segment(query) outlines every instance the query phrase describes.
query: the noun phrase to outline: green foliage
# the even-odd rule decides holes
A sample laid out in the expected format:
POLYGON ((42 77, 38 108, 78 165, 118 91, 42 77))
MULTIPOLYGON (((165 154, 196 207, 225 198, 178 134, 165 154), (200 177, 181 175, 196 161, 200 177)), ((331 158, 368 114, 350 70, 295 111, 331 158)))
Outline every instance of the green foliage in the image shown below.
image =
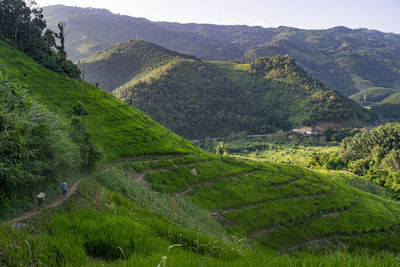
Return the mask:
POLYGON ((397 92, 372 106, 372 110, 377 112, 379 115, 380 113, 384 120, 385 119, 391 121, 399 121, 400 113, 400 92, 397 92))
POLYGON ((287 129, 305 124, 314 124, 321 121, 334 121, 347 124, 356 124, 371 118, 366 111, 309 76, 306 72, 296 65, 294 61, 287 57, 261 58, 250 64, 227 62, 203 62, 191 57, 167 50, 154 44, 142 41, 130 42, 113 46, 78 64, 88 75, 88 80, 103 87, 124 101, 139 108, 156 120, 179 134, 189 138, 195 138, 207 136, 224 136, 233 132, 246 131, 252 133, 260 133, 271 132, 278 129, 287 129), (135 67, 131 67, 132 62, 136 62, 135 67))
POLYGON ((28 183, 39 184, 45 183, 59 171, 71 169, 75 169, 81 162, 77 145, 68 134, 68 130, 59 117, 33 102, 29 99, 24 87, 0 73, 1 123, 1 178, 2 193, 10 193, 23 185, 28 183))
POLYGON ((398 124, 393 124, 389 123, 374 129, 362 131, 354 136, 345 138, 343 141, 339 152, 327 154, 325 153, 316 154, 312 162, 313 165, 318 165, 328 169, 347 169, 358 175, 361 175, 398 193, 400 189, 399 179, 400 169, 400 128, 398 124))
POLYGON ((64 77, 46 69, 38 64, 16 49, 9 49, 5 42, 0 41, 0 54, 1 70, 9 76, 17 79, 26 84, 31 95, 50 110, 69 120, 72 114, 77 115, 83 114, 87 129, 93 142, 104 155, 103 160, 107 161, 115 159, 137 155, 156 154, 179 154, 196 153, 200 149, 190 142, 164 128, 136 109, 124 103, 100 89, 96 88, 92 85, 64 77), (83 104, 84 113, 80 112, 83 104))
POLYGON ((365 159, 370 157, 373 151, 382 155, 378 155, 379 158, 388 153, 392 150, 400 148, 400 128, 398 124, 386 124, 375 129, 368 131, 364 131, 358 134, 352 138, 348 138, 344 140, 341 146, 343 153, 343 158, 348 161, 354 161, 360 159, 365 159), (383 152, 379 152, 380 149, 383 152))
MULTIPOLYGON (((389 235, 391 231, 398 232, 397 219, 400 214, 400 208, 396 202, 385 199, 379 196, 387 197, 370 184, 366 185, 361 181, 352 181, 344 174, 336 179, 337 173, 324 174, 293 166, 277 164, 244 162, 239 160, 209 160, 202 163, 194 163, 190 166, 180 165, 160 171, 147 169, 146 176, 153 189, 166 192, 171 192, 176 196, 184 195, 186 200, 209 211, 233 235, 245 238, 255 245, 274 249, 282 253, 297 249, 302 246, 306 249, 313 247, 333 247, 336 243, 349 244, 350 250, 367 249, 376 252, 378 243, 387 244, 378 235, 389 235), (359 246, 354 245, 355 235, 370 235, 375 243, 370 243, 360 240, 359 246), (192 175, 189 170, 195 168, 199 176, 192 175), (374 195, 364 192, 371 191, 374 195)), ((398 246, 384 246, 397 253, 398 246)))
POLYGON ((167 255, 169 261, 180 258, 180 264, 189 262, 195 258, 199 261, 203 258, 220 262, 239 260, 243 258, 239 246, 186 229, 172 221, 166 216, 155 213, 117 193, 106 190, 92 181, 83 185, 82 196, 77 197, 55 212, 49 212, 39 216, 38 220, 34 225, 30 225, 22 231, 15 230, 3 224, 1 228, 0 250, 2 264, 14 266, 15 265, 44 264, 52 266, 59 265, 73 265, 86 266, 99 261, 113 265, 123 264, 134 265, 136 261, 146 262, 145 267, 149 262, 160 261, 162 255, 167 255))
POLYGON ((18 82, 10 79, 0 72, 0 114, 0 156, 1 160, 0 169, 0 201, 1 205, 0 218, 8 217, 11 213, 29 208, 33 206, 36 193, 40 190, 49 189, 48 194, 51 199, 54 191, 51 187, 67 177, 75 173, 83 162, 88 165, 96 164, 97 158, 93 157, 87 158, 78 151, 91 140, 88 138, 79 142, 73 136, 68 125, 60 117, 34 102, 30 98, 24 86, 18 82))
POLYGON ((199 140, 199 146, 211 152, 215 152, 218 145, 223 143, 223 153, 237 157, 242 157, 249 158, 253 160, 274 162, 279 163, 292 164, 305 167, 316 166, 315 158, 317 154, 330 153, 338 150, 337 141, 342 139, 346 136, 355 134, 357 130, 343 128, 338 130, 327 128, 322 135, 320 134, 306 135, 290 132, 279 131, 275 133, 265 136, 254 136, 232 135, 240 138, 224 138, 220 141, 208 139, 203 139, 199 140))
POLYGON ((0 11, 1 17, 0 32, 1 36, 7 38, 28 55, 47 68, 63 74, 68 77, 73 78, 79 78, 81 72, 78 67, 74 65, 71 61, 66 60, 66 53, 64 47, 64 28, 60 28, 60 34, 56 34, 48 29, 43 33, 47 26, 43 14, 43 9, 37 7, 36 1, 31 1, 27 2, 22 0, 6 0, 0 2, 0 11), (60 38, 62 44, 61 49, 56 44, 54 37, 60 38), (57 48, 58 52, 54 52, 57 48))
POLYGON ((72 127, 72 137, 73 141, 79 145, 80 155, 82 160, 81 167, 80 167, 82 171, 92 171, 100 160, 102 155, 98 148, 93 142, 88 131, 86 124, 82 118, 83 117, 73 116, 70 123, 72 127))
MULTIPOLYGON (((212 161, 194 163, 196 169, 210 177, 214 177, 213 171, 205 172, 214 164, 225 173, 237 173, 231 177, 218 176, 208 183, 192 184, 192 192, 186 195, 186 199, 174 198, 149 190, 118 171, 99 172, 91 179, 80 184, 78 191, 61 207, 46 211, 24 226, 23 232, 1 224, 0 252, 2 263, 6 265, 22 265, 40 263, 50 265, 126 265, 155 266, 159 264, 178 266, 197 266, 202 264, 213 266, 320 266, 334 266, 352 263, 367 266, 384 266, 388 263, 396 264, 398 258, 384 251, 395 253, 399 252, 397 233, 397 220, 400 215, 400 207, 397 202, 387 200, 361 191, 325 176, 305 169, 286 165, 265 163, 258 164, 222 158, 219 163, 212 161), (209 212, 218 218, 227 231, 236 237, 226 238, 224 229, 210 216, 209 212), (346 252, 337 251, 336 244, 346 245, 346 252), (290 253, 297 251, 294 255, 281 257, 277 253, 290 253), (245 237, 252 246, 242 244, 245 237), (205 207, 207 211, 197 206, 205 207)), ((180 167, 184 167, 190 157, 184 156, 180 166, 177 158, 170 158, 180 167)), ((131 164, 137 164, 136 158, 131 164)))
POLYGON ((347 128, 333 129, 329 127, 325 127, 323 131, 323 137, 324 135, 326 141, 329 142, 341 142, 344 138, 353 136, 359 132, 360 131, 356 128, 347 128))
POLYGON ((208 212, 182 199, 173 200, 169 196, 155 192, 150 191, 142 185, 125 176, 122 172, 116 171, 108 171, 103 173, 99 172, 94 175, 94 179, 103 186, 114 192, 122 193, 127 198, 138 203, 147 209, 161 216, 166 216, 180 225, 204 234, 215 237, 222 238, 226 235, 226 233, 219 223, 214 220, 208 213, 208 212), (173 203, 175 202, 177 206, 173 212, 173 203))
POLYGON ((219 159, 215 159, 187 166, 186 165, 174 166, 165 170, 147 172, 144 177, 147 181, 151 182, 151 186, 158 191, 170 193, 184 189, 188 186, 206 182, 221 177, 226 177, 258 168, 257 164, 253 164, 224 158, 219 159), (192 173, 192 168, 195 168, 198 175, 192 173))
POLYGON ((367 105, 371 105, 373 104, 381 101, 393 94, 394 94, 399 91, 394 89, 389 88, 377 87, 372 87, 350 96, 350 99, 354 100, 360 104, 364 104, 364 95, 366 99, 365 104, 367 105))

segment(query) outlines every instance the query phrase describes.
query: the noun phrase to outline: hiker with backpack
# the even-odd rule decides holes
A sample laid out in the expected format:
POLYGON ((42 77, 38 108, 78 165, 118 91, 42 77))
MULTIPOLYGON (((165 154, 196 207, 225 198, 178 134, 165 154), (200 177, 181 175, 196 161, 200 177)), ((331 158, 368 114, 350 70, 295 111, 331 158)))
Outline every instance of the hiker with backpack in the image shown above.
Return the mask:
POLYGON ((63 196, 64 198, 67 194, 67 184, 68 183, 64 182, 62 183, 61 184, 61 188, 63 192, 63 196))
POLYGON ((45 204, 45 201, 46 195, 41 189, 41 192, 37 195, 38 205, 38 210, 40 210, 40 208, 44 208, 45 204))

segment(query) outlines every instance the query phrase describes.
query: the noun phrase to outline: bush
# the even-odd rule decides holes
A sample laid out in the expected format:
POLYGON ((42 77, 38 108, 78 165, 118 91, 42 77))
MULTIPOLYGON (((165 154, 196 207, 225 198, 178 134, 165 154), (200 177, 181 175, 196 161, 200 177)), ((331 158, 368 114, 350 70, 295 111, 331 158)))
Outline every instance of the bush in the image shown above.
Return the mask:
POLYGON ((29 185, 39 185, 54 180, 58 173, 76 169, 81 163, 81 158, 79 154, 79 147, 72 139, 68 133, 68 129, 58 116, 53 113, 49 112, 43 107, 29 100, 27 93, 24 89, 24 86, 8 78, 0 73, 0 97, 2 100, 0 107, 1 112, 0 119, 0 156, 1 160, 0 169, 0 178, 1 192, 9 194, 16 189, 29 185))

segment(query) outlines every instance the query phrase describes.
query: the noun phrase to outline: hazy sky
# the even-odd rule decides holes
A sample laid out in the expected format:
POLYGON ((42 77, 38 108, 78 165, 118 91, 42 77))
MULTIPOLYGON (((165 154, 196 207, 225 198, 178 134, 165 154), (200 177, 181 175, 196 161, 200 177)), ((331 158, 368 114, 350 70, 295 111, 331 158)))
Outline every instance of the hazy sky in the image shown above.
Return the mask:
POLYGON ((72 6, 105 8, 113 12, 138 17, 144 17, 154 21, 186 22, 224 24, 237 24, 258 25, 266 27, 289 26, 306 29, 324 29, 340 25, 352 28, 364 28, 375 29, 386 32, 400 33, 400 0, 199 0, 195 1, 189 0, 36 0, 40 6, 59 4, 72 6))

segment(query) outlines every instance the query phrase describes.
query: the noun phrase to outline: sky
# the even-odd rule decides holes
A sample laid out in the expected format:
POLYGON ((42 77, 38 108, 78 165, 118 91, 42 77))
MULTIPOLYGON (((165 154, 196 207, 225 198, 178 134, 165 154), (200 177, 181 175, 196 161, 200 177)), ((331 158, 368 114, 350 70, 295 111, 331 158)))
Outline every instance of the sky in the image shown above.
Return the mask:
POLYGON ((385 32, 392 32, 400 34, 400 0, 199 0, 195 1, 191 0, 65 0, 35 0, 41 6, 60 4, 71 6, 104 8, 116 13, 137 17, 144 17, 153 21, 163 21, 187 23, 197 23, 230 24, 234 25, 243 24, 252 26, 256 25, 266 27, 288 26, 305 29, 324 29, 336 26, 345 26, 351 28, 363 28, 374 29, 385 32))

